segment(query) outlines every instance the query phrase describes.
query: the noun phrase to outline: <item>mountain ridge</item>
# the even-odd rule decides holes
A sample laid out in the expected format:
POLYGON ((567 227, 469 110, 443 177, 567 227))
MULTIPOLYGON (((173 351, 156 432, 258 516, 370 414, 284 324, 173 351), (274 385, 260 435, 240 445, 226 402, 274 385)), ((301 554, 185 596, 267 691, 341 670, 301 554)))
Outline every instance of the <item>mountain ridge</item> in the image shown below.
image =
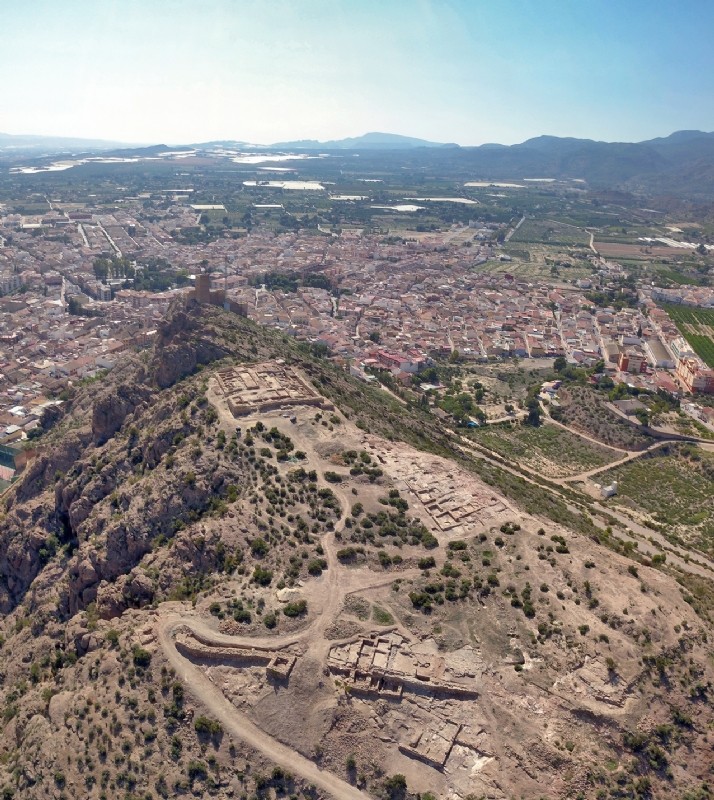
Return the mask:
POLYGON ((322 141, 316 140, 300 140, 275 143, 269 146, 274 148, 318 149, 407 149, 423 147, 428 148, 461 147, 453 143, 440 143, 414 137, 382 132, 369 132, 360 136, 343 138, 344 139, 322 141))
MULTIPOLYGON (((446 179, 463 180, 496 180, 546 177, 566 181, 583 178, 593 189, 609 189, 650 196, 670 195, 700 202, 714 201, 714 132, 683 130, 668 135, 638 142, 607 142, 584 139, 543 135, 512 145, 489 143, 473 147, 446 143, 442 144, 400 135, 372 132, 359 137, 328 141, 306 140, 260 145, 228 140, 217 140, 189 145, 167 145, 172 150, 190 148, 207 151, 219 148, 264 153, 292 151, 305 153, 328 152, 334 157, 354 152, 363 154, 365 169, 367 156, 378 158, 388 157, 406 169, 420 168, 427 164, 446 179)), ((0 154, 7 162, 17 162, 22 156, 51 157, 52 153, 46 142, 59 141, 40 137, 24 145, 28 138, 0 134, 0 154)), ((150 147, 101 147, 89 140, 82 149, 79 145, 80 140, 62 140, 66 143, 56 152, 96 152, 123 157, 163 149, 157 145, 150 147), (66 142, 78 144, 71 149, 66 142)))
POLYGON ((658 147, 695 141, 714 141, 714 133, 693 129, 673 131, 670 135, 632 142, 619 140, 612 141, 547 134, 543 134, 509 145, 491 141, 480 145, 462 145, 452 142, 438 142, 406 135, 374 131, 351 137, 327 140, 309 139, 280 141, 267 144, 258 144, 238 139, 217 139, 188 143, 182 142, 166 145, 159 143, 131 143, 118 140, 71 137, 50 136, 39 134, 11 134, 0 132, 0 149, 43 149, 54 148, 121 149, 129 150, 152 147, 190 147, 235 146, 259 149, 303 148, 308 149, 359 149, 363 147, 371 149, 392 149, 421 147, 430 148, 455 148, 463 150, 482 150, 520 148, 546 149, 551 146, 628 145, 647 145, 658 147))
POLYGON ((132 144, 115 140, 111 140, 76 137, 66 137, 29 134, 9 134, 0 132, 0 152, 7 149, 23 151, 41 151, 58 152, 68 149, 101 150, 108 150, 120 147, 129 147, 134 148, 144 146, 139 144, 132 144))

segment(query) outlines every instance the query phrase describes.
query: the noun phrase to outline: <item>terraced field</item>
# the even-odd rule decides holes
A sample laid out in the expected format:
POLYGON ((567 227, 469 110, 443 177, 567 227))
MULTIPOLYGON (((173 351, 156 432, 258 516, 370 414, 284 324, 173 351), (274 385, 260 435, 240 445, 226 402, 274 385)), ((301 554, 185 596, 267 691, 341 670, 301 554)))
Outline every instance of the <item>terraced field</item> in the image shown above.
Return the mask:
POLYGON ((527 426, 507 424, 472 430, 471 434, 475 441, 500 455, 549 477, 561 478, 573 476, 585 471, 606 465, 619 459, 620 455, 617 451, 591 443, 578 436, 552 424, 548 424, 535 428, 527 426))
POLYGON ((647 514, 655 521, 666 526, 665 533, 678 538, 708 553, 714 552, 714 465, 714 454, 686 445, 660 449, 652 454, 611 469, 600 475, 599 481, 605 484, 618 480, 618 494, 609 501, 647 514))

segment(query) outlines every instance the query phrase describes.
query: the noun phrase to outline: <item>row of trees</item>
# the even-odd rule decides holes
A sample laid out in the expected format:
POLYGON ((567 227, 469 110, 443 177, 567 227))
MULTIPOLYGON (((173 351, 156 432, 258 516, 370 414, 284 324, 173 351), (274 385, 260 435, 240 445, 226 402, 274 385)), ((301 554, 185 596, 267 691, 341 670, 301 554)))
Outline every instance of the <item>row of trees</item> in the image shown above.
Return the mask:
POLYGON ((128 258, 113 256, 96 258, 93 263, 93 270, 96 278, 104 283, 109 279, 123 279, 127 282, 123 286, 147 291, 156 292, 165 291, 175 286, 179 287, 189 285, 189 273, 186 269, 175 270, 167 260, 160 258, 149 259, 145 264, 135 266, 128 258))
POLYGON ((109 278, 117 279, 122 278, 127 278, 134 279, 136 271, 130 260, 124 257, 111 256, 109 257, 99 257, 94 260, 93 265, 93 270, 96 278, 101 281, 105 281, 109 278))

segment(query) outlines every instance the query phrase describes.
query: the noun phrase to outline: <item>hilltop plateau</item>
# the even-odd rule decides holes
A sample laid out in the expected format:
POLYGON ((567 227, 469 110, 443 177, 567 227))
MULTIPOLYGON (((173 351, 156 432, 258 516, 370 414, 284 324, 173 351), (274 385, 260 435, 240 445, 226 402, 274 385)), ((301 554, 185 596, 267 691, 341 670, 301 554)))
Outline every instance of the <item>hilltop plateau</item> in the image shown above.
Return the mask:
POLYGON ((224 311, 192 301, 173 303, 152 348, 129 355, 107 375, 71 389, 60 413, 45 417, 37 457, 2 498, 0 525, 0 702, 4 724, 0 739, 0 789, 3 798, 314 797, 549 798, 710 798, 713 673, 709 581, 697 566, 648 558, 614 521, 601 519, 575 490, 524 477, 515 465, 484 455, 434 414, 351 377, 311 347, 224 311))

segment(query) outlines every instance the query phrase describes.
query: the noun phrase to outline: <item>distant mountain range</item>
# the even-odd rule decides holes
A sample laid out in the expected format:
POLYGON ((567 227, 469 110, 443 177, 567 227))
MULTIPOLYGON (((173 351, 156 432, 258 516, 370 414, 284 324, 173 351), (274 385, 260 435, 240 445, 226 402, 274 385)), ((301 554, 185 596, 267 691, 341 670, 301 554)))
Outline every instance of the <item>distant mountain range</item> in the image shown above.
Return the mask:
POLYGON ((688 195, 693 199, 714 199, 714 134, 697 131, 679 131, 667 136, 637 143, 601 142, 583 139, 540 136, 512 146, 486 145, 474 148, 464 148, 464 164, 486 177, 494 178, 505 177, 513 178, 546 177, 561 179, 584 179, 593 187, 616 188, 636 193, 688 195))
MULTIPOLYGON (((616 189, 645 194, 669 194, 700 200, 714 200, 714 133, 689 130, 637 143, 609 142, 553 136, 539 136, 515 145, 486 144, 476 147, 466 147, 393 134, 373 132, 361 136, 329 141, 301 140, 259 145, 233 140, 222 140, 170 147, 173 149, 214 149, 218 147, 263 152, 277 151, 336 152, 358 151, 376 158, 383 152, 389 152, 392 160, 407 168, 427 164, 446 178, 468 175, 474 179, 497 180, 501 179, 552 178, 565 180, 584 179, 591 187, 616 189)), ((108 141, 0 134, 0 155, 11 156, 98 152, 141 155, 169 149, 164 145, 134 148, 108 141)))
POLYGON ((378 132, 371 132, 357 137, 353 137, 336 140, 321 141, 315 140, 301 140, 276 143, 270 146, 274 148, 321 150, 350 150, 373 149, 381 150, 406 149, 425 147, 431 148, 446 147, 460 147, 455 144, 443 144, 417 138, 394 134, 378 132))
MULTIPOLYGON (((387 133, 372 132, 361 136, 329 141, 303 140, 280 142, 267 145, 258 145, 238 140, 217 140, 186 145, 177 145, 175 149, 190 147, 204 148, 211 147, 237 147, 249 149, 272 149, 339 150, 374 149, 378 150, 407 149, 422 147, 459 147, 455 144, 441 144, 417 138, 387 133)), ((73 151, 104 151, 122 148, 146 147, 146 145, 130 145, 116 141, 100 140, 65 137, 51 137, 36 135, 16 135, 0 133, 0 151, 39 151, 50 153, 73 151)), ((156 147, 168 147, 165 145, 156 145, 156 147)))
POLYGON ((53 153, 82 150, 82 152, 95 151, 104 151, 127 145, 117 141, 88 139, 72 137, 57 137, 37 135, 16 135, 0 133, 0 151, 11 151, 53 153))

